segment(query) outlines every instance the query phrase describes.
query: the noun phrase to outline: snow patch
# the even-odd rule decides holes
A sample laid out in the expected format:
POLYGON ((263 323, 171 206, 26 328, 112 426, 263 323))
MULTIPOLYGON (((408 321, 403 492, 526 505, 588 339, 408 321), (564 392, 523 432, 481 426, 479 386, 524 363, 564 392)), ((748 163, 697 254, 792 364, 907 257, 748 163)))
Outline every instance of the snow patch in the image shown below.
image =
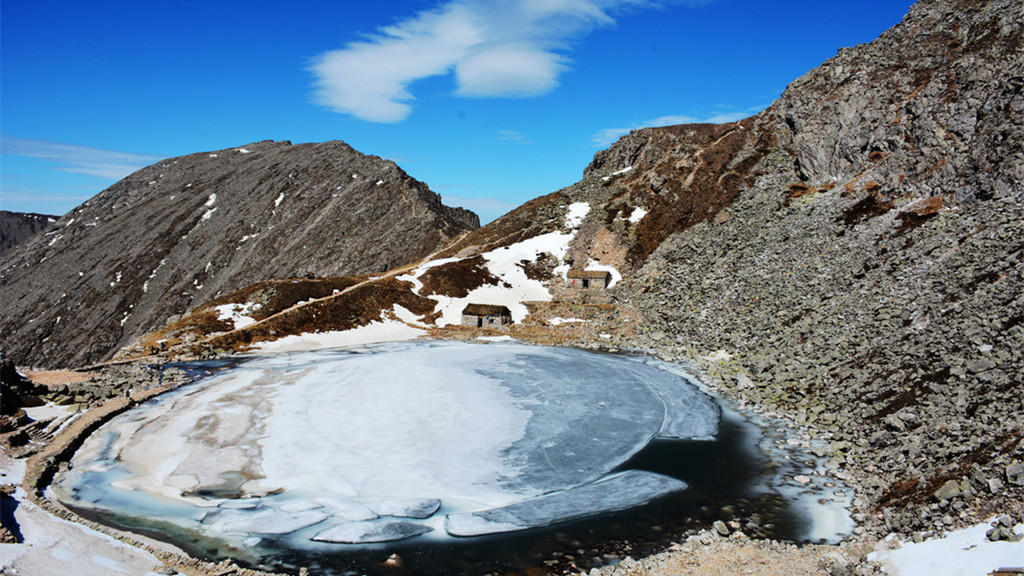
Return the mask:
MULTIPOLYGON (((587 201, 569 204, 564 222, 569 232, 552 232, 540 235, 481 254, 485 262, 484 266, 490 274, 498 279, 498 284, 481 286, 469 292, 465 297, 455 298, 443 295, 428 296, 438 302, 434 311, 441 314, 436 322, 436 326, 460 325, 463 308, 472 303, 505 306, 510 309, 513 322, 522 322, 529 312, 524 303, 530 301, 550 301, 552 297, 543 282, 531 279, 527 275, 521 264, 536 262, 541 255, 548 254, 557 260, 563 260, 578 228, 591 209, 587 201)), ((413 283, 412 291, 418 295, 423 286, 419 278, 432 268, 459 261, 464 258, 450 257, 430 261, 420 265, 410 273, 396 276, 397 280, 413 283)), ((566 272, 569 266, 563 265, 566 272)))
POLYGON ((229 323, 233 329, 240 329, 258 322, 251 315, 263 307, 261 303, 248 302, 244 304, 233 303, 221 305, 214 307, 218 315, 219 320, 229 323))
POLYGON ((252 152, 244 148, 240 148, 236 150, 236 151, 243 154, 248 154, 252 152))
MULTIPOLYGON (((869 560, 880 563, 891 576, 931 576, 937 574, 947 574, 961 576, 984 576, 999 567, 1024 567, 1024 542, 989 541, 986 535, 995 517, 986 522, 950 533, 941 538, 931 538, 918 543, 911 541, 903 542, 893 533, 877 545, 875 551, 868 555, 869 560)), ((1014 528, 1015 533, 1024 534, 1024 523, 1018 523, 1014 528)))
POLYGON ((571 229, 575 229, 579 227, 583 220, 590 211, 590 204, 586 202, 578 202, 570 205, 565 220, 565 226, 571 229))
POLYGON ((635 224, 642 220, 648 212, 640 207, 634 207, 634 208, 628 219, 629 222, 635 224))
POLYGON ((619 175, 627 173, 634 168, 630 166, 623 169, 613 172, 610 176, 606 176, 601 179, 604 181, 608 181, 613 177, 619 175))
POLYGON ((562 324, 569 323, 585 323, 590 321, 588 320, 576 318, 571 318, 565 319, 558 317, 548 320, 548 323, 554 326, 558 326, 562 324))
POLYGON ((208 198, 208 199, 204 205, 204 206, 208 207, 213 206, 216 201, 216 193, 212 193, 208 198))
POLYGON ((428 333, 423 330, 411 327, 402 322, 390 320, 369 323, 351 330, 314 333, 287 336, 271 342, 261 342, 254 347, 256 352, 265 353, 297 352, 324 349, 350 347, 376 343, 412 340, 428 333))
POLYGON ((723 349, 722 349, 705 356, 700 356, 700 358, 708 361, 715 362, 722 362, 730 360, 734 356, 723 349))
POLYGON ((499 279, 499 284, 480 286, 461 299, 440 295, 430 295, 439 302, 435 310, 442 314, 436 323, 440 326, 461 324, 461 314, 466 305, 474 303, 507 306, 511 312, 513 322, 522 322, 529 313, 524 301, 550 301, 552 297, 542 282, 528 278, 520 263, 524 262, 535 262, 541 254, 547 253, 560 260, 565 256, 574 233, 551 232, 482 254, 485 261, 485 267, 491 274, 499 279))
POLYGON ((595 260, 591 260, 585 268, 585 270, 606 271, 610 273, 613 278, 606 288, 611 288, 622 279, 621 273, 619 273, 617 269, 609 265, 604 265, 595 260))
POLYGON ((279 206, 285 197, 285 193, 281 192, 274 202, 275 208, 279 206))
POLYGON ((411 324, 418 327, 425 328, 428 326, 422 322, 422 317, 415 314, 406 308, 396 303, 393 306, 393 311, 396 318, 407 324, 411 324))

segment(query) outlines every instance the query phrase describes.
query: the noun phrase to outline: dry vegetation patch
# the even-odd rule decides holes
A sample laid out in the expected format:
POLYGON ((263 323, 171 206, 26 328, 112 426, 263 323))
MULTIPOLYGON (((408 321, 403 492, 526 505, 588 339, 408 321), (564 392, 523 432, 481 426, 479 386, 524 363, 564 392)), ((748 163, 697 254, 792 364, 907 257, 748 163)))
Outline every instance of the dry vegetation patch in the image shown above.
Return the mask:
POLYGON ((275 340, 285 336, 319 332, 349 330, 380 320, 386 312, 392 310, 395 304, 402 306, 417 315, 428 314, 434 310, 436 301, 412 293, 411 283, 388 277, 361 285, 347 291, 300 306, 293 307, 253 325, 215 336, 207 341, 210 346, 231 350, 242 350, 258 342, 275 340))
POLYGON ((430 268, 418 278, 423 284, 420 294, 426 296, 437 294, 458 298, 466 297, 472 290, 485 285, 499 285, 500 281, 497 277, 493 276, 485 266, 484 257, 478 256, 461 260, 430 268))

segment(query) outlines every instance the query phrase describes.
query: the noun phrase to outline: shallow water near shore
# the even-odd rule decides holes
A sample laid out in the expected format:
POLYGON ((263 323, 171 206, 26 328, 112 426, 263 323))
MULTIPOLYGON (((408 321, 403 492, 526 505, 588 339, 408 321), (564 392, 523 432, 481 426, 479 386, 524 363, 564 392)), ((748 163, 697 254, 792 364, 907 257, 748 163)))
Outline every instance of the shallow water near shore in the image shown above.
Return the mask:
POLYGON ((761 430, 701 391, 678 368, 642 358, 511 344, 447 343, 402 344, 257 358, 234 365, 112 420, 91 437, 53 487, 59 498, 83 516, 163 539, 205 559, 235 558, 254 567, 342 574, 350 572, 479 573, 516 570, 541 565, 584 570, 659 549, 689 530, 721 519, 740 518, 755 521, 741 528, 758 535, 791 540, 836 540, 844 534, 815 533, 815 512, 795 495, 781 496, 782 477, 804 464, 760 450, 761 430), (401 569, 381 564, 394 552, 401 556, 401 569))

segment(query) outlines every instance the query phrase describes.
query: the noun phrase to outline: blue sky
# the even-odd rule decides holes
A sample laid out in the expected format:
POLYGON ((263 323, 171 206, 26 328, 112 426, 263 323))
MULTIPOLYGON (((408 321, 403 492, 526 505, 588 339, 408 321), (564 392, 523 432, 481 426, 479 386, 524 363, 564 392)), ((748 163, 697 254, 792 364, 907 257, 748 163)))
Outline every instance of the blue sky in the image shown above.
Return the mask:
POLYGON ((0 209, 63 214, 137 168, 167 157, 231 147, 265 139, 303 142, 343 139, 359 151, 392 159, 451 203, 475 210, 485 223, 525 201, 575 182, 594 154, 631 128, 697 121, 730 121, 759 112, 779 96, 788 83, 835 54, 838 48, 870 41, 901 20, 910 0, 407 0, 390 2, 185 0, 58 2, 4 2, 0 28, 0 209))

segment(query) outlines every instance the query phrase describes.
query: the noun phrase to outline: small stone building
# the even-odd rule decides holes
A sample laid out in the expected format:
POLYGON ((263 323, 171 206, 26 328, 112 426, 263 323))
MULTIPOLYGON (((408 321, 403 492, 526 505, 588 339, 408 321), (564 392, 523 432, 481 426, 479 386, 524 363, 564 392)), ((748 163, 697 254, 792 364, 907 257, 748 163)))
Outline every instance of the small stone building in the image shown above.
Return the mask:
POLYGON ((568 283, 571 287, 579 289, 606 289, 611 282, 612 277, 610 272, 605 270, 584 270, 576 269, 568 271, 567 276, 568 283))
POLYGON ((512 319, 511 312, 508 307, 499 305, 473 304, 469 304, 462 310, 462 318, 461 325, 468 327, 501 327, 512 324, 512 319))

